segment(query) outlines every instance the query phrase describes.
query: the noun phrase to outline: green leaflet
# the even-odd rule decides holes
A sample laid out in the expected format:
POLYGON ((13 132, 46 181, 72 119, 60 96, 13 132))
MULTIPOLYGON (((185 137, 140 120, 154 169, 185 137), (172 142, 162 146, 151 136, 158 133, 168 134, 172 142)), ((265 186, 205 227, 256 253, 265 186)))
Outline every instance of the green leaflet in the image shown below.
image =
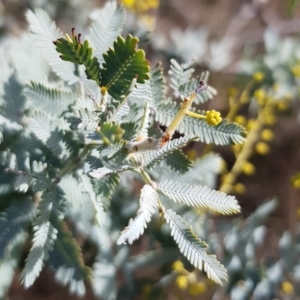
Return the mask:
POLYGON ((97 59, 93 54, 93 49, 89 45, 89 43, 86 39, 81 45, 80 39, 80 35, 76 37, 73 29, 71 37, 57 39, 54 43, 56 46, 56 51, 61 53, 61 59, 80 65, 84 65, 86 74, 88 79, 93 79, 100 87, 100 68, 99 63, 97 59))
POLYGON ((55 223, 55 227, 58 231, 56 240, 54 244, 53 250, 49 254, 49 263, 56 271, 55 277, 58 282, 64 285, 69 284, 70 288, 70 292, 75 294, 79 296, 85 296, 85 287, 84 280, 91 281, 91 269, 84 265, 81 249, 76 240, 72 237, 72 233, 68 229, 65 223, 56 219, 55 223))
POLYGON ((145 55, 144 51, 140 49, 136 49, 138 41, 138 39, 129 35, 124 40, 120 35, 114 43, 113 48, 109 48, 108 52, 103 55, 105 63, 103 63, 103 67, 101 70, 101 85, 106 88, 108 92, 113 98, 118 99, 123 95, 126 94, 131 85, 133 79, 136 77, 137 83, 143 83, 150 78, 149 72, 150 72, 149 62, 145 59, 145 55))

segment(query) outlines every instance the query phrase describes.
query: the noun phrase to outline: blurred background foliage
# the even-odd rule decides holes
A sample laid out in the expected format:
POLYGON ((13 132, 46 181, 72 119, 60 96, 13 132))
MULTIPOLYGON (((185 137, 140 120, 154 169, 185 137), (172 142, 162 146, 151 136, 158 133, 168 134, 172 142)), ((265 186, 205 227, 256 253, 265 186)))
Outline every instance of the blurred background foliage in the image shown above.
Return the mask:
MULTIPOLYGON (((122 3, 128 10, 123 36, 129 33, 140 37, 140 47, 145 49, 147 58, 153 67, 160 60, 165 70, 169 69, 170 59, 174 58, 183 63, 193 60, 196 73, 207 70, 211 71, 210 84, 218 90, 218 95, 208 104, 229 118, 245 126, 250 131, 245 146, 224 147, 206 146, 199 143, 188 146, 185 150, 190 159, 195 160, 211 150, 221 154, 208 161, 218 160, 222 167, 210 173, 212 177, 202 182, 229 193, 236 194, 242 209, 242 215, 234 218, 224 218, 193 211, 186 211, 184 216, 193 226, 198 235, 209 242, 211 251, 217 254, 228 269, 230 277, 228 285, 223 288, 218 287, 192 268, 179 254, 167 248, 173 245, 161 224, 152 224, 145 235, 130 248, 131 255, 136 255, 132 261, 120 267, 127 276, 131 276, 135 292, 130 294, 121 272, 99 265, 99 270, 112 272, 108 280, 115 278, 119 291, 115 296, 120 299, 203 299, 300 299, 300 239, 299 230, 300 208, 300 107, 299 103, 300 73, 300 12, 299 1, 263 0, 200 0, 123 0, 122 3), (155 237, 150 244, 147 235, 155 237)), ((65 33, 74 26, 84 33, 88 18, 92 19, 95 12, 106 1, 53 0, 1 0, 0 5, 0 43, 12 51, 19 80, 24 82, 29 70, 14 44, 20 39, 26 39, 23 33, 27 26, 24 15, 27 9, 42 7, 65 33)), ((67 289, 54 282, 52 271, 45 269, 32 288, 25 291, 19 282, 19 271, 16 263, 17 270, 8 289, 7 299, 76 299, 74 295, 70 296, 67 289)), ((114 194, 111 206, 110 222, 124 226, 137 207, 138 188, 129 189, 130 183, 122 182, 114 194)), ((91 264, 95 251, 90 241, 83 234, 79 239, 86 265, 91 264)), ((87 285, 87 293, 84 299, 103 299, 95 293, 87 285)), ((5 278, 7 270, 2 263, 0 267, 1 278, 5 278)), ((0 287, 5 286, 5 280, 1 280, 0 287)), ((102 235, 103 242, 110 237, 102 235)), ((109 243, 110 247, 114 249, 113 243, 109 243)))

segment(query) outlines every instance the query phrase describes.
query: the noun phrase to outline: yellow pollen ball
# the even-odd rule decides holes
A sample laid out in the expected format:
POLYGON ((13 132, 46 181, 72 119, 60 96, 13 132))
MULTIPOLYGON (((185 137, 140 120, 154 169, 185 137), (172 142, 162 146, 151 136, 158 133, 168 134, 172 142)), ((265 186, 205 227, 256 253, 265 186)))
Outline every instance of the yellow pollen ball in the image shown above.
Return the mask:
POLYGON ((228 97, 235 97, 237 94, 237 89, 233 87, 231 87, 227 89, 227 93, 228 97))
POLYGON ((132 7, 136 1, 134 0, 122 0, 123 4, 128 7, 132 7))
POLYGON ((178 273, 180 273, 184 270, 184 266, 182 262, 178 260, 176 261, 172 264, 172 269, 178 273))
POLYGON ((264 75, 262 72, 258 71, 259 72, 255 72, 253 76, 254 81, 259 82, 263 80, 265 76, 264 75))
POLYGON ((295 77, 300 77, 300 64, 298 64, 294 66, 291 68, 291 71, 295 77))
POLYGON ((246 127, 249 132, 252 128, 255 122, 255 119, 249 119, 246 127))
POLYGON ((283 100, 284 101, 280 101, 277 105, 277 109, 280 111, 285 111, 287 110, 289 106, 288 102, 283 100))
POLYGON ((273 125, 275 124, 277 120, 275 116, 270 114, 266 115, 264 117, 265 124, 269 125, 273 125))
POLYGON ((258 154, 265 155, 269 153, 270 152, 270 148, 269 148, 268 144, 267 144, 264 142, 260 142, 256 144, 255 149, 258 154))
POLYGON ((245 194, 246 190, 246 188, 244 184, 240 183, 236 183, 233 187, 234 192, 238 194, 245 194))
POLYGON ((259 89, 254 92, 254 96, 258 103, 261 105, 265 104, 267 98, 266 95, 267 97, 265 90, 261 89, 259 89))
POLYGON ((272 130, 268 129, 264 129, 261 134, 262 139, 266 141, 270 141, 274 139, 274 134, 272 130))
POLYGON ((248 162, 245 162, 242 167, 242 170, 244 174, 250 176, 254 174, 255 172, 255 167, 252 163, 248 162))
POLYGON ((192 296, 196 296, 202 294, 206 292, 206 287, 204 283, 202 282, 197 282, 199 283, 191 284, 189 285, 188 290, 189 294, 192 296))
POLYGON ((184 290, 187 288, 188 284, 188 280, 187 276, 182 275, 178 275, 180 276, 177 276, 176 281, 176 285, 177 285, 179 289, 184 290))
POLYGON ((246 116, 238 115, 236 117, 235 115, 234 121, 239 124, 241 125, 245 125, 247 121, 245 117, 246 116))
POLYGON ((294 293, 294 286, 289 281, 286 281, 282 282, 281 288, 283 292, 290 295, 294 293))
POLYGON ((300 178, 296 178, 292 180, 292 184, 294 188, 299 189, 300 189, 300 178))

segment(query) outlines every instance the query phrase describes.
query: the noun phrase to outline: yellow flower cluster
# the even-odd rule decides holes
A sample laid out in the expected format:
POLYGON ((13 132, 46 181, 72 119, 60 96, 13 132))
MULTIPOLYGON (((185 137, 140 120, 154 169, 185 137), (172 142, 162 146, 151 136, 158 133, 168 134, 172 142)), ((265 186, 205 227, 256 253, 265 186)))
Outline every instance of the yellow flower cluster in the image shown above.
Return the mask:
POLYGON ((281 288, 284 293, 290 295, 294 293, 294 288, 291 282, 287 281, 283 281, 285 282, 282 282, 282 284, 281 288))
POLYGON ((196 296, 202 294, 204 294, 206 291, 206 285, 202 282, 198 282, 196 283, 190 284, 188 287, 188 291, 191 296, 196 296))
POLYGON ((190 273, 185 269, 183 263, 178 260, 173 263, 172 268, 174 271, 178 273, 178 275, 175 281, 176 286, 181 290, 186 290, 188 291, 190 295, 195 296, 202 294, 206 292, 206 287, 204 283, 202 282, 198 282, 194 272, 190 273))
POLYGON ((294 66, 291 68, 291 71, 295 77, 300 77, 300 64, 298 64, 294 66))
POLYGON ((264 105, 266 103, 267 97, 266 91, 263 89, 258 89, 254 92, 254 96, 256 100, 260 105, 264 105))
POLYGON ((124 5, 125 6, 131 10, 136 13, 143 13, 151 9, 155 9, 159 7, 160 1, 158 0, 122 0, 122 2, 124 5))
POLYGON ((263 142, 260 142, 256 144, 255 149, 258 154, 265 155, 269 153, 270 151, 270 149, 267 143, 263 142))
POLYGON ((265 78, 264 73, 263 73, 259 71, 257 72, 255 72, 253 76, 254 81, 259 82, 263 80, 265 78))
POLYGON ((299 172, 295 174, 291 179, 292 186, 297 189, 300 189, 300 172, 299 172))
POLYGON ((214 111, 216 110, 212 110, 210 111, 206 111, 206 121, 209 125, 214 126, 218 125, 222 120, 222 118, 220 112, 214 111))
POLYGON ((248 162, 244 162, 243 167, 242 165, 242 170, 244 174, 249 176, 254 174, 256 170, 254 165, 252 163, 248 162))

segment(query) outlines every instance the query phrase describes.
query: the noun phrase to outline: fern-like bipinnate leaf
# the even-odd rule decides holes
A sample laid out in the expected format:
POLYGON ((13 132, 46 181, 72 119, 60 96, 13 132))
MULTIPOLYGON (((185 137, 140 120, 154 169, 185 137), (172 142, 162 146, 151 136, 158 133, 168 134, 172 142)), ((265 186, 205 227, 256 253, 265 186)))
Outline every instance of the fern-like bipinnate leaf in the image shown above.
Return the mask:
POLYGON ((175 181, 169 180, 165 180, 160 182, 158 186, 159 191, 167 196, 171 199, 176 202, 184 203, 190 206, 202 207, 210 209, 223 214, 234 214, 240 212, 240 208, 235 197, 227 195, 225 193, 213 190, 212 190, 206 186, 202 186, 192 185, 182 183, 175 181))
MULTIPOLYGON (((240 144, 245 141, 246 132, 245 128, 240 125, 236 123, 231 123, 224 119, 221 123, 216 126, 211 126, 204 120, 187 116, 186 115, 179 125, 177 129, 181 134, 191 134, 199 137, 200 141, 208 144, 223 145, 240 144)), ((175 103, 168 103, 159 107, 156 113, 155 118, 158 122, 165 126, 169 125, 175 117, 177 112, 179 109, 175 103)))
POLYGON ((85 296, 85 281, 91 281, 91 269, 84 265, 81 249, 76 240, 72 237, 72 233, 68 230, 66 224, 60 220, 56 220, 54 224, 58 231, 56 239, 54 243, 53 250, 49 254, 49 260, 48 258, 49 265, 55 269, 55 278, 60 284, 65 285, 69 285, 70 293, 75 294, 80 297, 85 296))
POLYGON ((189 142, 190 142, 198 138, 193 135, 188 135, 175 139, 174 139, 168 142, 164 147, 159 150, 155 151, 149 151, 145 154, 143 156, 143 166, 150 169, 152 168, 163 160, 170 154, 174 151, 183 147, 189 142))
POLYGON ((192 161, 179 149, 177 149, 170 153, 168 154, 165 161, 167 166, 169 166, 171 169, 180 173, 185 173, 190 169, 192 165, 192 161))
POLYGON ((150 75, 150 79, 143 84, 137 84, 137 86, 130 95, 129 98, 131 102, 139 104, 141 101, 147 102, 151 108, 156 109, 159 105, 165 101, 165 79, 163 75, 163 71, 159 62, 151 71, 150 75))
POLYGON ((125 40, 120 35, 112 46, 103 56, 105 61, 101 70, 101 85, 106 88, 108 92, 113 98, 118 100, 122 95, 126 95, 132 84, 132 80, 136 78, 137 83, 143 83, 150 78, 149 73, 150 70, 149 63, 145 58, 145 54, 143 50, 137 48, 138 39, 129 35, 128 35, 125 40))
POLYGON ((18 234, 24 230, 24 229, 29 223, 33 219, 35 211, 35 207, 30 198, 26 197, 21 200, 17 201, 13 201, 8 208, 4 211, 0 213, 0 261, 1 263, 6 256, 6 251, 9 246, 14 240, 18 234))
POLYGON ((222 165, 222 158, 216 154, 211 152, 196 160, 193 165, 186 173, 173 176, 172 179, 180 182, 192 184, 205 185, 211 186, 215 181, 216 175, 220 173, 222 165))
POLYGON ((62 140, 61 134, 62 133, 58 132, 56 120, 52 119, 46 112, 36 110, 29 118, 30 122, 29 127, 36 137, 41 141, 56 155, 63 157, 68 154, 68 150, 67 150, 66 146, 62 140))
POLYGON ((140 201, 140 206, 138 210, 137 215, 133 220, 131 219, 128 226, 122 232, 117 242, 118 245, 126 243, 132 244, 134 240, 138 239, 141 234, 143 234, 145 227, 146 229, 147 223, 151 220, 151 216, 154 212, 157 206, 158 202, 158 197, 157 193, 150 185, 146 184, 143 188, 141 192, 140 201))
POLYGON ((36 109, 47 111, 49 113, 54 115, 59 116, 68 109, 68 106, 74 103, 79 96, 70 92, 47 87, 41 83, 37 83, 32 81, 26 88, 25 86, 24 92, 25 96, 29 99, 36 109))
MULTIPOLYGON (((174 91, 176 96, 180 96, 182 98, 187 97, 190 93, 194 91, 198 85, 200 80, 204 80, 207 81, 208 77, 208 73, 202 73, 200 77, 196 79, 191 79, 191 76, 194 71, 194 69, 190 67, 192 62, 185 64, 179 64, 175 59, 171 59, 171 64, 169 72, 171 76, 171 80, 170 85, 174 91)), ((208 85, 207 88, 200 93, 198 93, 194 101, 195 104, 203 103, 207 101, 213 97, 217 93, 215 89, 208 85)))
POLYGON ((44 56, 51 66, 54 72, 62 79, 70 84, 77 83, 79 78, 75 75, 75 67, 72 63, 64 61, 60 59, 59 55, 55 49, 53 42, 62 37, 62 33, 51 20, 49 16, 46 12, 41 9, 37 9, 33 12, 29 10, 26 15, 29 25, 30 31, 35 42, 37 46, 41 51, 44 56))
POLYGON ((61 53, 60 58, 65 61, 71 62, 78 65, 84 65, 86 74, 88 79, 93 79, 100 87, 100 67, 99 63, 97 59, 93 54, 93 49, 89 45, 88 40, 85 40, 82 45, 79 35, 78 37, 74 34, 73 29, 71 37, 62 38, 58 39, 54 42, 56 47, 56 51, 61 53))
POLYGON ((122 26, 125 20, 125 9, 121 6, 116 3, 116 1, 112 1, 106 3, 104 7, 99 10, 95 11, 92 16, 93 22, 91 25, 89 37, 88 38, 94 51, 94 55, 98 60, 101 65, 104 62, 103 55, 107 50, 113 43, 116 38, 120 35, 122 30, 122 26))
POLYGON ((201 270, 204 270, 209 278, 218 284, 223 285, 223 281, 227 281, 227 272, 224 266, 217 260, 215 255, 208 255, 206 252, 207 248, 207 244, 203 241, 196 235, 188 224, 178 215, 170 209, 164 211, 164 216, 166 220, 169 224, 171 228, 171 234, 176 242, 178 246, 181 253, 189 260, 192 265, 201 270))
POLYGON ((50 189, 42 194, 42 199, 38 206, 38 212, 37 217, 34 223, 34 231, 33 243, 29 254, 26 260, 26 264, 21 275, 23 283, 26 289, 31 286, 39 275, 43 267, 44 263, 48 258, 48 252, 53 249, 53 244, 57 236, 57 229, 53 225, 54 220, 63 218, 65 203, 65 195, 63 190, 59 186, 55 185, 50 189))

